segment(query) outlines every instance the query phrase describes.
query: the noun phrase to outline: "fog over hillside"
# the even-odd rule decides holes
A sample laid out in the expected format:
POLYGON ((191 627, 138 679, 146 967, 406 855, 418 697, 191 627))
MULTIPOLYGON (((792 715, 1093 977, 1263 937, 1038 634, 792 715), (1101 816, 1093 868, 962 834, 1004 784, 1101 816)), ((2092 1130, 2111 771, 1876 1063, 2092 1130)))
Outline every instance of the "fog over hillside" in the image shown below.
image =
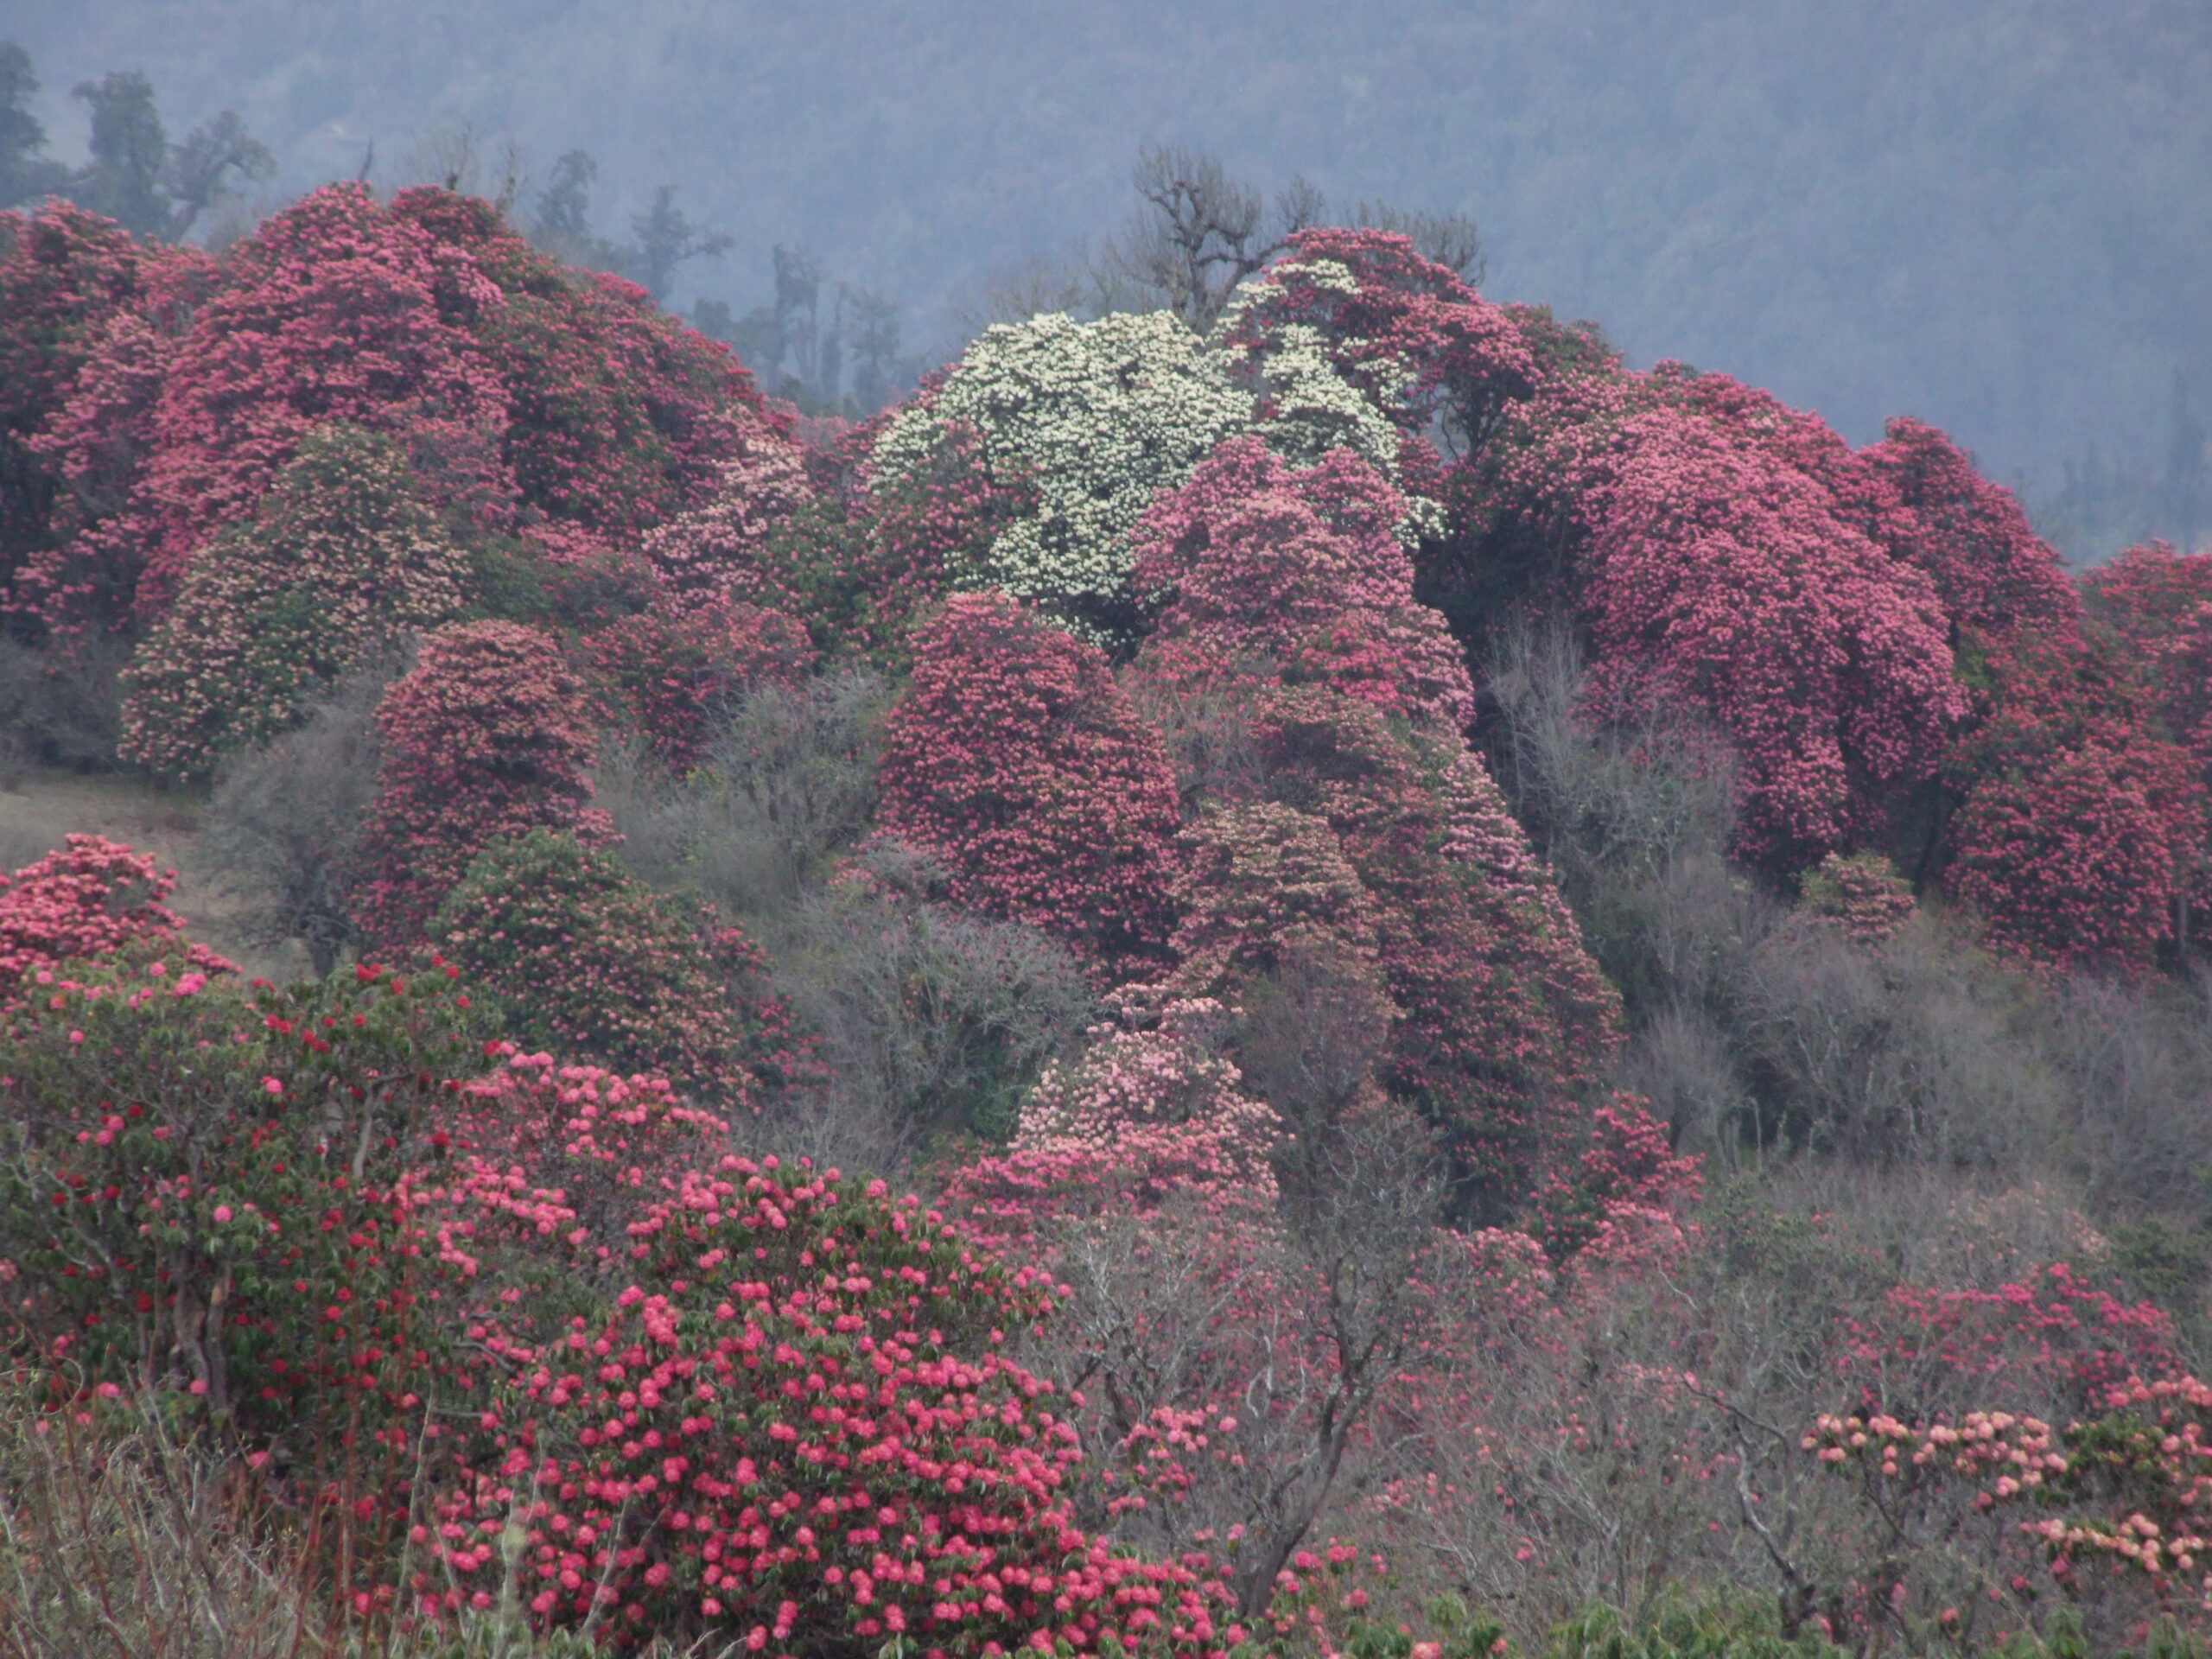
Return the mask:
POLYGON ((768 297, 772 247, 804 245, 827 272, 901 302, 906 349, 935 360, 959 340, 959 310, 988 275, 1110 232, 1128 213, 1129 163, 1146 143, 1199 146, 1270 188, 1301 173, 1341 206, 1366 198, 1473 216, 1489 256, 1485 291, 1599 319, 1638 364, 1675 356, 1764 385, 1866 442, 1889 413, 1912 411, 1955 432, 1994 475, 2022 483, 2078 552, 2095 534, 2094 455, 2146 486, 2190 463, 2212 394, 2212 12, 2197 0, 1889 0, 1843 7, 1790 0, 1404 0, 1388 5, 1299 0, 920 6, 839 0, 799 8, 722 0, 16 0, 0 26, 32 54, 54 155, 82 156, 86 112, 69 88, 114 68, 146 70, 174 135, 232 106, 281 162, 270 203, 373 161, 378 182, 403 182, 427 135, 468 124, 487 149, 512 136, 540 188, 558 155, 582 148, 600 163, 593 216, 613 235, 666 183, 694 220, 735 238, 727 258, 684 265, 673 302, 725 299, 739 315, 768 297), (2195 401, 2177 420, 2177 374, 2195 401))

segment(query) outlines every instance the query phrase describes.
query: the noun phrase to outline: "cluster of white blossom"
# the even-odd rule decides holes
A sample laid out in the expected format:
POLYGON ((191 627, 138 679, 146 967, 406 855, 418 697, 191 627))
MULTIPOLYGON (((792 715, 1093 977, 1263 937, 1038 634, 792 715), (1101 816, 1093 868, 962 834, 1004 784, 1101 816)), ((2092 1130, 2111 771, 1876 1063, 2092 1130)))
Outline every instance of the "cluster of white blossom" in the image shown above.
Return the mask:
POLYGON ((1115 315, 1084 324, 1057 313, 990 328, 975 341, 934 396, 901 413, 887 429, 872 454, 876 475, 893 480, 921 473, 951 423, 970 426, 982 434, 986 461, 1000 477, 1027 475, 1038 493, 1038 511, 997 536, 982 568, 953 574, 959 586, 1001 588, 1059 616, 1078 633, 1100 634, 1099 620, 1126 599, 1130 564, 1128 533, 1160 490, 1179 486, 1216 443, 1251 426, 1253 399, 1232 382, 1221 359, 1172 314, 1115 315))

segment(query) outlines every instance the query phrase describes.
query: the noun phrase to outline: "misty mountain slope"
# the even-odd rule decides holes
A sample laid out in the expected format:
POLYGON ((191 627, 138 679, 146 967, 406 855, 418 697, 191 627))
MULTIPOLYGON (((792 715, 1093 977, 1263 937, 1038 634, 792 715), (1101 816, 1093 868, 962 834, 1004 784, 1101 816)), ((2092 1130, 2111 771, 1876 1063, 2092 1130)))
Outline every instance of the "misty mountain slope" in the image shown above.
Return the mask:
POLYGON ((1489 291, 1599 318, 1639 362, 1671 355, 1739 374, 1869 440, 1886 414, 1907 410, 1950 428, 2000 474, 2044 474, 2094 444, 2156 470, 2177 369, 2212 390, 2212 17, 2190 3, 1866 5, 1589 0, 1544 4, 1128 4, 914 8, 846 1, 805 10, 681 0, 294 4, 286 0, 94 0, 9 20, 46 82, 39 104, 65 155, 82 140, 69 85, 115 67, 150 72, 175 130, 233 105, 283 160, 284 192, 356 171, 373 139, 379 180, 398 181, 413 138, 442 124, 516 136, 542 178, 555 155, 582 146, 601 162, 598 219, 613 232, 665 181, 694 218, 735 235, 729 261, 688 267, 683 292, 750 305, 764 296, 772 244, 805 243, 830 271, 904 300, 911 347, 950 344, 952 306, 987 273, 1112 229, 1127 209, 1127 166, 1141 142, 1188 142, 1272 184, 1302 171, 1342 204, 1366 196, 1472 213, 1490 250, 1489 291))

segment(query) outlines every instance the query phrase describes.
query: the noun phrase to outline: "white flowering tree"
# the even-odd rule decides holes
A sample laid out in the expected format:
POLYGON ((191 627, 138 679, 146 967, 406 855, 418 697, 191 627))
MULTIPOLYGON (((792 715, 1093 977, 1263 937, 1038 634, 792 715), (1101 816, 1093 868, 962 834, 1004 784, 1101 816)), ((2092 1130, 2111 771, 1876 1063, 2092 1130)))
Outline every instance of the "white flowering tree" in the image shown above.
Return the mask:
POLYGON ((885 482, 920 476, 957 426, 980 433, 985 462, 1001 481, 1025 478, 1036 493, 1037 509, 998 534, 975 567, 950 573, 959 588, 1001 588, 1052 613, 1077 633, 1106 643, 1130 627, 1128 531, 1160 489, 1179 487, 1220 440, 1250 429, 1253 397, 1231 381, 1221 358, 1172 313, 1109 315, 1086 324, 1057 313, 990 328, 974 342, 939 388, 893 420, 873 451, 874 472, 885 482))

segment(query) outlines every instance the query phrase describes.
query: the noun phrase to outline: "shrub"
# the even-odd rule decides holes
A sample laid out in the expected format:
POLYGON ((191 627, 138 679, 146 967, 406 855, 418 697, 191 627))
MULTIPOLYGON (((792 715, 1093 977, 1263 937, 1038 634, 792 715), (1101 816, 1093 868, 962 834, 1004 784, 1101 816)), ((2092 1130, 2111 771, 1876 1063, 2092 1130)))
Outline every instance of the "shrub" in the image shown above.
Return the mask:
MULTIPOLYGON (((224 255, 213 293, 194 309, 162 369, 147 427, 147 448, 108 550, 143 549, 143 569, 109 577, 143 620, 165 610, 193 560, 218 528, 243 521, 310 429, 337 420, 405 435, 469 458, 469 488, 502 500, 513 488, 498 450, 508 417, 507 396, 470 327, 499 296, 467 258, 452 256, 356 184, 328 186, 269 219, 224 255)), ((63 415, 55 430, 82 433, 56 456, 65 472, 102 435, 63 415)), ((49 584, 48 621, 64 620, 71 595, 49 584)))
POLYGON ((408 1355, 431 1336, 410 1290, 404 1205, 395 1205, 392 1185, 415 1154, 436 1082, 473 1057, 465 1008, 441 973, 412 982, 372 972, 285 995, 209 979, 205 973, 125 963, 79 983, 58 980, 10 1021, 5 1157, 0 1157, 0 1253, 14 1264, 12 1312, 63 1397, 163 1394, 245 1436, 249 1447, 280 1446, 313 1492, 346 1456, 343 1436, 384 1426, 408 1382, 408 1355))
POLYGON ((1802 880, 1799 907, 1805 912, 1834 923, 1852 939, 1875 944, 1892 934, 1915 914, 1916 907, 1910 888, 1891 862, 1878 853, 1830 854, 1802 880))
POLYGON ((1885 440, 1863 452, 1864 461, 1891 482, 1914 520, 1911 533, 1891 551, 1929 573, 1951 620, 1953 636, 2006 645, 2024 633, 2064 638, 2077 628, 2082 607, 2057 553, 2035 535, 2012 493, 1980 476, 1971 461, 1942 430, 1909 417, 1893 417, 1885 425, 1885 440))
POLYGON ((1002 594, 957 594, 918 638, 913 682, 886 719, 880 820, 884 833, 906 841, 944 863, 952 900, 1000 918, 1029 922, 1065 940, 1108 976, 1159 957, 1169 931, 1169 855, 1178 814, 1173 779, 1158 737, 1141 721, 1097 647, 1071 637, 1002 594))
POLYGON ((2031 962, 2144 971, 2158 944, 2171 936, 2177 834, 2163 778, 2135 763, 2144 759, 2088 745, 2046 756, 2034 778, 2004 775, 1974 785, 1953 826, 1954 858, 1946 879, 1949 892, 1979 914, 1993 943, 2031 962))
POLYGON ((642 548, 670 592, 689 600, 712 597, 753 599, 772 536, 779 527, 816 499, 798 447, 772 428, 762 424, 743 433, 737 453, 719 464, 711 497, 647 534, 642 548))
POLYGON ((895 1169, 935 1145, 972 1138, 1001 1141, 1012 1132, 1021 1100, 1049 1059, 1073 1047, 1096 1017, 1096 1004, 1078 963, 1064 944, 1033 927, 969 915, 940 904, 894 869, 890 849, 879 849, 858 860, 866 874, 840 882, 798 906, 779 963, 800 1026, 820 1037, 828 1079, 819 1097, 793 1101, 798 1120, 782 1133, 804 1150, 895 1169))
POLYGON ((454 619, 467 603, 469 568, 434 515, 416 499, 405 458, 389 436, 334 424, 308 432, 246 523, 226 530, 192 562, 172 607, 151 631, 125 671, 124 758, 170 778, 204 778, 225 753, 257 747, 299 722, 336 681, 391 641, 454 619))
POLYGON ((763 679, 735 693, 728 705, 715 710, 699 766, 682 779, 671 779, 639 753, 613 750, 595 774, 599 794, 623 836, 625 864, 656 886, 691 887, 733 914, 754 917, 781 910, 826 873, 828 860, 861 835, 874 810, 878 722, 890 694, 885 680, 867 670, 844 670, 794 683, 763 679))
POLYGON ((360 852, 369 877, 355 913, 371 939, 405 944, 420 938, 430 915, 482 848, 496 838, 524 835, 534 828, 572 829, 579 825, 591 789, 584 773, 594 758, 582 686, 546 634, 510 622, 448 625, 424 639, 415 668, 388 689, 375 716, 384 746, 377 794, 364 826, 360 852))
POLYGON ((35 648, 11 638, 0 639, 0 766, 10 772, 33 765, 68 767, 79 771, 104 770, 113 766, 123 728, 117 676, 130 655, 128 644, 112 636, 90 633, 55 639, 35 648))
POLYGON ((765 1083, 796 1065, 783 1004, 754 993, 747 1003, 732 995, 766 965, 743 934, 702 907, 690 912, 627 876, 613 854, 582 847, 572 836, 540 828, 518 839, 494 841, 482 849, 429 923, 429 938, 470 978, 506 1001, 508 1033, 527 1046, 588 1057, 625 1073, 650 1071, 724 1105, 759 1109, 765 1083))
POLYGON ((1529 394, 1536 378, 1536 362, 1511 321, 1450 270, 1420 257, 1408 236, 1378 231, 1313 228, 1293 233, 1290 252, 1233 299, 1217 331, 1229 355, 1262 367, 1306 331, 1332 369, 1408 437, 1419 435, 1440 418, 1466 452, 1479 448, 1490 434, 1503 402, 1529 394))
POLYGON ((427 233, 442 262, 484 283, 469 317, 485 358, 499 378, 507 412, 502 454, 519 493, 524 524, 533 534, 631 543, 714 496, 726 464, 774 451, 787 429, 784 417, 770 412, 731 350, 656 309, 645 289, 615 276, 569 270, 507 226, 490 202, 429 187, 399 192, 388 208, 392 219, 427 233))
POLYGON ((1222 1587, 1192 1563, 1157 1564, 1118 1553, 1073 1524, 1068 1489, 1082 1454, 1056 1392, 1001 1352, 1005 1334, 1046 1313, 1052 1300, 1037 1279, 978 1260, 937 1217, 828 1173, 725 1156, 686 1170, 631 1224, 630 1281, 604 1313, 532 1349, 511 1348, 513 1392, 467 1483, 449 1486, 422 1539, 443 1573, 423 1573, 411 1586, 430 1608, 457 1605, 499 1584, 504 1563, 476 1539, 512 1522, 524 1535, 517 1576, 534 1625, 595 1625, 623 1646, 653 1632, 708 1633, 784 1653, 861 1656, 906 1637, 950 1652, 978 1653, 1043 1639, 1217 1656, 1236 1639, 1222 1587))
POLYGON ((19 999, 34 995, 25 982, 72 963, 91 963, 127 953, 174 955, 181 968, 200 975, 231 972, 234 965, 183 937, 183 919, 163 903, 175 884, 175 871, 157 871, 152 857, 105 837, 72 833, 64 846, 0 881, 0 997, 19 999))
MULTIPOLYGON (((37 439, 72 394, 88 362, 105 354, 110 331, 144 326, 189 296, 208 264, 198 250, 138 241, 118 226, 56 196, 31 214, 7 213, 0 231, 0 584, 12 584, 19 560, 66 526, 73 499, 38 448, 37 439), (53 522, 58 507, 65 523, 53 522)), ((101 493, 94 468, 80 466, 67 482, 95 497, 101 493)), ((124 432, 111 432, 111 441, 126 440, 124 432)))

